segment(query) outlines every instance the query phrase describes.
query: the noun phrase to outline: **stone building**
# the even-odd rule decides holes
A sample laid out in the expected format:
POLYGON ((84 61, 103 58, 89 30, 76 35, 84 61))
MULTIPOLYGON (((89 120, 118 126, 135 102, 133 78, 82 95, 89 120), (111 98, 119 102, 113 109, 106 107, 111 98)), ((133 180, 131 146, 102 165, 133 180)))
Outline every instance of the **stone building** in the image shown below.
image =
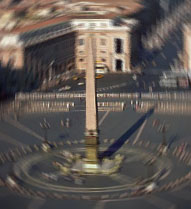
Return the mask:
POLYGON ((69 70, 74 69, 78 71, 83 71, 86 67, 86 59, 88 51, 85 50, 86 44, 86 38, 90 33, 94 35, 94 39, 96 48, 96 61, 101 66, 105 66, 109 72, 131 72, 130 61, 130 33, 132 26, 136 24, 131 20, 128 25, 127 20, 119 24, 114 20, 110 19, 106 16, 97 16, 85 19, 82 17, 77 18, 75 17, 65 17, 54 19, 54 24, 49 24, 49 21, 43 23, 25 27, 21 29, 14 30, 3 36, 0 42, 0 57, 2 66, 8 66, 14 69, 23 69, 27 72, 35 71, 39 73, 38 68, 44 67, 48 68, 49 64, 53 62, 56 69, 57 74, 69 70))
POLYGON ((72 23, 76 29, 77 33, 76 50, 76 69, 79 71, 86 71, 88 52, 86 48, 87 39, 91 33, 92 37, 93 35, 94 54, 95 60, 95 64, 97 69, 104 69, 108 72, 131 72, 131 65, 130 56, 131 50, 130 35, 131 27, 124 24, 117 24, 115 20, 105 19, 73 19, 72 23))
POLYGON ((15 70, 24 70, 25 73, 32 76, 44 77, 48 78, 50 74, 59 74, 68 70, 74 69, 75 50, 75 41, 76 37, 75 32, 72 28, 68 18, 64 17, 65 18, 58 18, 53 20, 55 24, 51 24, 50 20, 43 23, 32 25, 17 29, 6 35, 1 39, 0 44, 0 52, 1 64, 3 67, 7 67, 11 68, 15 70), (52 70, 52 72, 49 71, 52 70))
MULTIPOLYGON (((11 16, 8 22, 13 24, 9 28, 4 24, 0 30, 0 56, 1 66, 5 68, 20 72, 21 80, 22 85, 32 80, 34 81, 38 79, 39 81, 50 80, 58 75, 69 75, 78 72, 83 72, 86 70, 88 50, 86 48, 87 37, 92 34, 94 42, 94 53, 96 70, 108 72, 131 72, 131 54, 134 47, 130 40, 133 35, 132 32, 139 22, 131 18, 122 18, 121 14, 130 14, 143 8, 139 4, 133 5, 132 9, 120 6, 120 8, 112 5, 108 6, 106 5, 83 3, 76 3, 74 4, 69 4, 64 7, 65 11, 68 10, 68 14, 62 14, 58 13, 54 10, 56 18, 52 12, 49 16, 35 18, 29 7, 30 12, 25 8, 23 15, 17 19, 11 16)), ((14 8, 11 10, 14 15, 14 8)))

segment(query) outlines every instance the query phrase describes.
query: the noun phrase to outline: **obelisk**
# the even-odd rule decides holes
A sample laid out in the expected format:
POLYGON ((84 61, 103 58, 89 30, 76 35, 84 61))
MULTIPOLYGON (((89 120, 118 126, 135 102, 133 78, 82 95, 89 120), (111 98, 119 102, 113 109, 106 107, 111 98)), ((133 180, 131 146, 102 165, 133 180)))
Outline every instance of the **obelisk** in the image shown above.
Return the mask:
POLYGON ((88 54, 87 59, 86 80, 86 130, 85 134, 86 154, 86 161, 85 165, 87 169, 96 169, 98 166, 98 135, 97 114, 97 106, 96 95, 95 74, 95 58, 94 54, 96 49, 95 48, 95 41, 92 35, 90 35, 87 40, 87 49, 86 47, 88 54))

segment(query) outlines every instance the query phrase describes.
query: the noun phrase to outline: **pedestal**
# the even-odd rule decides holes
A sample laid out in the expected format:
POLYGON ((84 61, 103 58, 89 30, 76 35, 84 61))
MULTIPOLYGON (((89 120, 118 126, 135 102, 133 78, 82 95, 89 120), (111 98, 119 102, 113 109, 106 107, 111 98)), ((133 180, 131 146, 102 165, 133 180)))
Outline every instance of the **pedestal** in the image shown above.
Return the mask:
POLYGON ((85 139, 86 149, 86 156, 85 160, 86 164, 85 162, 86 165, 84 166, 89 167, 92 169, 96 169, 99 162, 98 157, 98 138, 97 134, 92 134, 90 135, 86 135, 85 139))

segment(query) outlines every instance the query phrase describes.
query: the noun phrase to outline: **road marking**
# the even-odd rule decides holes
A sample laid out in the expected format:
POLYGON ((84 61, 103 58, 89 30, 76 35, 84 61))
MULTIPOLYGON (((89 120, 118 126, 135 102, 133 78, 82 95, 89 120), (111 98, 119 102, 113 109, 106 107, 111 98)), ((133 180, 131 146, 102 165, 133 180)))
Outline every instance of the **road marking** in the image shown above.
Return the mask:
POLYGON ((161 56, 165 59, 167 59, 164 53, 162 51, 161 56))
POLYGON ((9 136, 8 135, 1 132, 0 133, 0 141, 4 141, 10 144, 17 146, 19 145, 20 146, 24 146, 22 145, 26 146, 26 144, 24 144, 9 136))
POLYGON ((38 139, 43 141, 45 139, 43 137, 39 135, 35 132, 22 124, 17 121, 11 120, 13 119, 7 119, 9 120, 5 120, 11 125, 12 125, 17 128, 20 129, 20 130, 25 132, 33 136, 38 139))
POLYGON ((140 136, 141 135, 144 128, 147 122, 147 119, 146 119, 140 128, 138 133, 137 133, 136 137, 133 142, 134 145, 138 140, 139 140, 140 136))
POLYGON ((100 120, 98 125, 100 126, 103 122, 109 113, 111 111, 107 111, 100 120))
POLYGON ((33 199, 29 204, 27 208, 28 209, 39 209, 43 206, 46 201, 43 199, 33 199))

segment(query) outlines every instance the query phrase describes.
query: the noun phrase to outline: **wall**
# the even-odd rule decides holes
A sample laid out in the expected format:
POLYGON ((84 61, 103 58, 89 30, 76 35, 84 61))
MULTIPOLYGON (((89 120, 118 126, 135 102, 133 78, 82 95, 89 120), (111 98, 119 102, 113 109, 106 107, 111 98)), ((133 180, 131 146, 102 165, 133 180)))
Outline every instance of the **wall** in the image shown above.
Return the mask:
POLYGON ((19 70, 21 70, 23 67, 23 56, 24 56, 23 52, 23 48, 21 47, 17 48, 10 47, 2 49, 1 48, 0 55, 1 63, 3 67, 8 67, 12 69, 19 70))
POLYGON ((79 71, 81 70, 85 70, 86 69, 86 65, 88 52, 85 50, 86 46, 87 38, 91 35, 89 34, 93 34, 94 38, 94 44, 96 45, 95 50, 96 48, 95 58, 96 56, 96 61, 107 66, 109 71, 111 72, 115 72, 115 59, 122 59, 124 62, 124 66, 123 71, 126 72, 131 70, 130 67, 130 62, 129 37, 129 33, 127 33, 127 31, 97 31, 98 30, 94 31, 86 30, 88 31, 81 31, 78 33, 78 37, 76 43, 76 66, 79 71), (123 39, 123 47, 124 53, 120 54, 116 54, 114 48, 114 39, 117 38, 123 39), (83 45, 79 46, 78 41, 79 39, 83 39, 85 41, 83 45), (106 41, 106 45, 102 45, 101 43, 101 39, 105 39, 106 41), (79 60, 83 59, 83 61, 82 62, 79 60), (101 60, 105 58, 105 61, 101 60))
POLYGON ((34 64, 37 69, 37 71, 47 69, 51 65, 51 61, 52 63, 53 68, 56 68, 54 73, 58 74, 64 72, 68 70, 71 70, 72 66, 74 69, 75 45, 76 34, 77 33, 73 32, 62 36, 37 44, 33 46, 27 47, 25 50, 25 66, 26 71, 29 71, 34 70, 34 64), (43 69, 38 69, 40 64, 41 68, 45 68, 43 69))

